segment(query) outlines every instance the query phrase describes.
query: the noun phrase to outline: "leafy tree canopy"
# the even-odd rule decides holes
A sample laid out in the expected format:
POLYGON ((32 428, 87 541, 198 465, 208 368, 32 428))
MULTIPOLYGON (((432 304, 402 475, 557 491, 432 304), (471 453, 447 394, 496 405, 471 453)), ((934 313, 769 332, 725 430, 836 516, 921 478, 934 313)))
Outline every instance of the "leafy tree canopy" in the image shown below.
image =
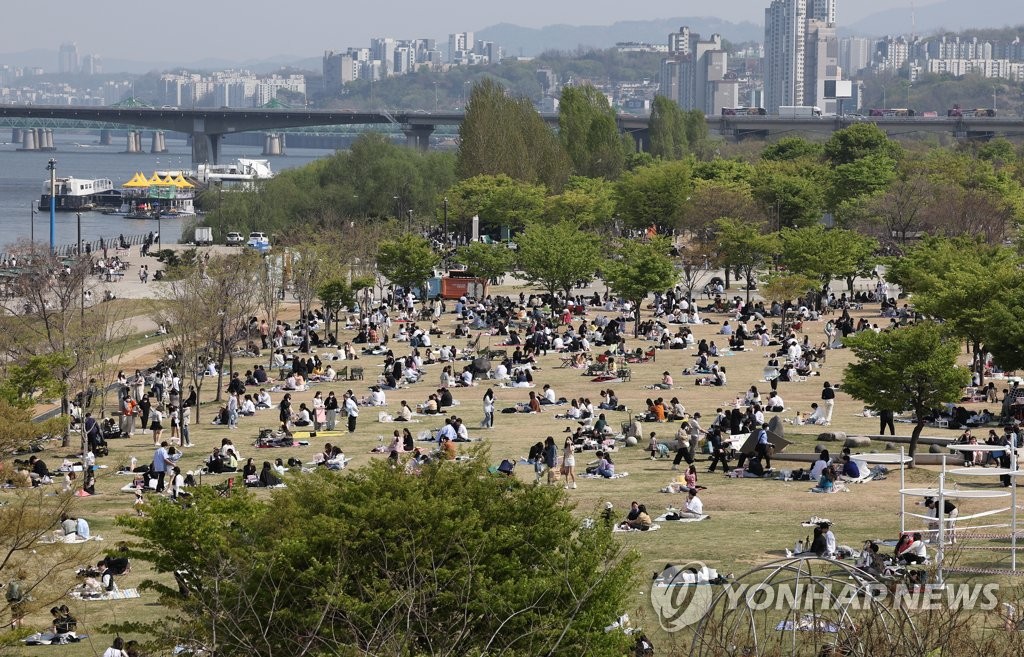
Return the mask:
POLYGON ((480 234, 498 237, 502 226, 507 226, 514 232, 521 230, 527 223, 539 219, 542 215, 547 194, 545 188, 541 185, 523 182, 503 174, 495 175, 479 175, 458 182, 446 192, 449 203, 449 216, 467 223, 473 216, 480 216, 480 234))
POLYGON ((138 540, 131 553, 165 577, 185 567, 185 598, 175 588, 155 583, 165 603, 177 613, 152 628, 171 647, 187 636, 221 655, 420 654, 592 655, 618 657, 626 652, 631 639, 622 633, 605 634, 603 627, 623 612, 632 582, 633 554, 625 553, 606 529, 582 529, 561 492, 487 473, 486 453, 478 453, 475 462, 426 465, 416 477, 379 461, 345 477, 325 470, 289 479, 287 488, 275 491, 269 504, 240 489, 227 499, 200 488, 187 507, 157 500, 147 517, 121 519, 138 540))
POLYGON ((440 261, 439 255, 433 251, 429 242, 422 237, 407 234, 392 240, 381 243, 377 259, 377 268, 392 283, 407 289, 421 286, 433 275, 433 271, 440 261))
POLYGON ((564 220, 553 224, 531 223, 517 240, 519 265, 527 279, 542 286, 547 291, 553 294, 558 291, 569 293, 578 282, 589 281, 594 277, 599 261, 600 249, 595 235, 580 231, 577 223, 564 220))
POLYGON ((661 226, 675 226, 681 219, 691 187, 691 166, 685 161, 663 161, 631 171, 623 175, 616 185, 617 207, 619 216, 627 226, 635 228, 645 227, 653 224, 661 226))

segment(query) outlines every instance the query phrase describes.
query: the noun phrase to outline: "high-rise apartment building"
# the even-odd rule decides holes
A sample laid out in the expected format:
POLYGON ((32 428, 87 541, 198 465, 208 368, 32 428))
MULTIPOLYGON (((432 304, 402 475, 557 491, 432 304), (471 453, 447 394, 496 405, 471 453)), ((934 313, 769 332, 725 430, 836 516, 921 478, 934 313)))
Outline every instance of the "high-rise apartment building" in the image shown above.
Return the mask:
POLYGON ((780 106, 818 106, 828 113, 835 110, 834 101, 825 99, 825 81, 841 79, 840 47, 836 32, 836 0, 773 0, 765 12, 765 48, 764 65, 765 109, 770 113, 777 113, 780 106))
POLYGON ((873 43, 872 39, 861 37, 848 37, 840 40, 840 66, 844 73, 851 76, 868 67, 872 60, 873 43))
POLYGON ((462 62, 467 59, 469 55, 474 49, 474 32, 463 32, 449 34, 449 48, 448 59, 449 63, 454 64, 462 62))
POLYGON ((661 68, 661 87, 658 93, 675 101, 685 110, 697 109, 707 114, 719 114, 722 107, 734 107, 737 103, 738 83, 728 78, 728 53, 723 49, 721 36, 715 33, 708 40, 704 40, 684 26, 678 32, 668 35, 668 48, 670 57, 663 60, 661 68))
POLYGON ((80 70, 79 54, 76 43, 67 43, 61 44, 58 57, 58 71, 63 74, 70 73, 78 74, 80 70))
POLYGON ((765 109, 770 113, 777 113, 780 106, 804 105, 804 77, 807 6, 807 0, 774 0, 765 11, 765 63, 764 67, 765 109))

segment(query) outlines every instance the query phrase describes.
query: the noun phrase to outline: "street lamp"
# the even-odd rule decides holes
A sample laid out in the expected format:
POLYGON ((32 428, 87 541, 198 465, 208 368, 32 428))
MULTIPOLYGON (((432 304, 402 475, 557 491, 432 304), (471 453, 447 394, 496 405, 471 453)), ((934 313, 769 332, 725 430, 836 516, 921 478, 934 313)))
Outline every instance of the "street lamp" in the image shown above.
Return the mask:
POLYGON ((50 173, 50 252, 53 253, 55 248, 55 210, 56 206, 55 202, 56 182, 56 159, 51 158, 48 162, 47 168, 50 173))
POLYGON ((444 247, 447 251, 447 248, 449 243, 448 226, 448 198, 446 195, 443 199, 443 222, 444 237, 443 239, 444 247))
POLYGON ((413 228, 413 211, 411 208, 407 211, 408 213, 408 229, 410 233, 412 232, 413 228))
POLYGON ((438 110, 438 82, 434 82, 435 98, 435 114, 438 110))
POLYGON ((30 225, 30 241, 34 248, 34 219, 36 212, 34 201, 30 205, 30 212, 31 216, 30 225))

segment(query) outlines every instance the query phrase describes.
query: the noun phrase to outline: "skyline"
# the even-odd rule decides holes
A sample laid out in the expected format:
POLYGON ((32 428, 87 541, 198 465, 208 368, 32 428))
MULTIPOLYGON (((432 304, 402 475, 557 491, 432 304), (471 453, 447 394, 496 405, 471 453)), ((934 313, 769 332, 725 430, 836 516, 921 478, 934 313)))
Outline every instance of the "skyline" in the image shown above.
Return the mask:
MULTIPOLYGON (((382 13, 377 6, 339 5, 329 0, 298 0, 289 4, 291 16, 282 15, 280 3, 267 0, 223 0, 217 3, 178 0, 160 12, 147 10, 139 17, 140 4, 121 0, 103 0, 103 11, 92 11, 71 0, 53 0, 47 5, 45 34, 35 29, 6 31, 0 54, 52 49, 54 61, 38 63, 48 70, 56 70, 58 47, 65 42, 76 42, 80 53, 96 53, 106 60, 168 61, 188 62, 212 58, 242 61, 278 56, 317 57, 325 50, 366 44, 373 36, 392 36, 400 38, 445 38, 451 32, 478 31, 501 22, 535 28, 558 24, 583 25, 608 25, 620 21, 705 16, 710 15, 733 22, 747 21, 763 26, 765 10, 771 0, 739 0, 714 6, 713 11, 676 0, 652 0, 642 5, 574 0, 551 3, 538 0, 522 0, 512 5, 435 0, 424 15, 424 3, 396 0, 382 13)), ((849 24, 878 11, 910 4, 910 0, 864 0, 839 3, 839 22, 849 24)), ((17 3, 2 10, 7 25, 38 25, 42 19, 38 7, 17 3)), ((919 8, 935 2, 919 2, 919 8)))

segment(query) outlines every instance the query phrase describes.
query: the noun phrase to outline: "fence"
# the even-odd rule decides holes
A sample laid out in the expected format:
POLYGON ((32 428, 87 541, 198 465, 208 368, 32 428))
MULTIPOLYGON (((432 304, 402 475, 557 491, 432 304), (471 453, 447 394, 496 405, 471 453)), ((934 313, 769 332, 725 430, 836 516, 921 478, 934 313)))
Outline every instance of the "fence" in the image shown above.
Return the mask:
MULTIPOLYGON (((128 247, 141 246, 146 240, 150 233, 144 234, 122 235, 108 237, 104 237, 89 241, 83 239, 81 247, 85 253, 102 255, 103 250, 101 245, 105 245, 109 251, 115 251, 120 248, 121 238, 128 247)), ((54 247, 54 254, 58 257, 69 257, 75 255, 78 248, 76 244, 67 244, 54 247)), ((7 252, 0 252, 0 262, 7 262, 11 254, 7 252)))

